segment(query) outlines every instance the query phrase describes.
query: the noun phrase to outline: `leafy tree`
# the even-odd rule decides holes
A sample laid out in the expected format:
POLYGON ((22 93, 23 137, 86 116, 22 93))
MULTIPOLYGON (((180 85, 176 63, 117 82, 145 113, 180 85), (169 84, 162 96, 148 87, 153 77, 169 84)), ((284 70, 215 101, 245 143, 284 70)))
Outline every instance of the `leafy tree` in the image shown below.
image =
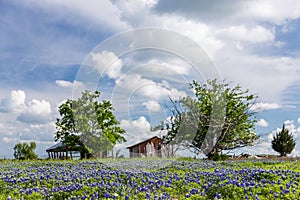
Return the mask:
POLYGON ((255 133, 255 123, 254 112, 250 109, 257 97, 253 94, 249 94, 249 90, 244 90, 238 85, 232 88, 226 83, 217 83, 217 80, 209 80, 206 84, 200 85, 197 81, 193 81, 189 86, 194 92, 196 98, 188 97, 184 97, 177 101, 171 101, 173 106, 171 107, 172 115, 167 121, 155 128, 167 130, 167 134, 163 137, 164 142, 168 144, 179 144, 197 154, 201 152, 205 154, 210 160, 218 157, 222 150, 230 150, 251 145, 259 138, 255 133))
POLYGON ((100 102, 96 99, 100 97, 100 92, 96 91, 93 94, 89 91, 83 91, 81 97, 76 100, 71 100, 69 99, 64 103, 59 106, 59 112, 62 117, 57 119, 56 126, 57 131, 55 137, 55 141, 60 140, 64 143, 66 143, 69 148, 80 147, 80 152, 81 158, 86 158, 96 154, 105 152, 109 150, 112 150, 115 144, 126 141, 122 134, 126 132, 120 128, 119 123, 113 113, 113 108, 110 102, 105 100, 100 102))
POLYGON ((38 157, 34 152, 34 151, 36 148, 36 143, 34 142, 30 142, 30 144, 24 143, 19 143, 14 146, 14 157, 17 159, 37 159, 38 157))
POLYGON ((291 153, 295 147, 296 144, 292 134, 289 134, 289 130, 285 128, 285 125, 283 125, 282 130, 274 136, 273 135, 272 146, 273 150, 279 153, 281 157, 291 153))

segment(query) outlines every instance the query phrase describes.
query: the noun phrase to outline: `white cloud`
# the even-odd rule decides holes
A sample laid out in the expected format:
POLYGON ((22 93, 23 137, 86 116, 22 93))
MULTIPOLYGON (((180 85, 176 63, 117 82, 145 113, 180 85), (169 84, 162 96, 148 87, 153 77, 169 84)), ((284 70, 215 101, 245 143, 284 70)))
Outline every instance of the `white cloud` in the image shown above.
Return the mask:
POLYGON ((293 157, 299 157, 300 153, 300 150, 295 149, 291 152, 290 156, 293 157))
POLYGON ((298 137, 299 136, 300 136, 299 128, 296 128, 296 127, 293 120, 286 120, 288 121, 284 122, 285 126, 285 128, 289 130, 289 132, 293 135, 294 139, 298 137))
POLYGON ((288 120, 284 121, 285 126, 286 125, 290 125, 294 124, 294 121, 292 120, 288 120))
POLYGON ((58 86, 68 88, 72 88, 73 87, 73 83, 69 81, 61 80, 56 80, 55 82, 58 86))
POLYGON ((162 71, 167 71, 168 73, 168 77, 173 77, 171 76, 180 75, 189 75, 190 73, 190 68, 191 67, 187 66, 187 63, 180 59, 176 58, 172 58, 167 61, 162 61, 158 59, 152 59, 147 62, 148 63, 143 63, 134 70, 140 73, 138 74, 142 74, 146 76, 158 77, 164 75, 164 77, 167 77, 165 74, 162 74, 162 71))
POLYGON ((261 120, 258 120, 256 124, 259 126, 263 127, 267 127, 268 126, 268 122, 264 119, 259 119, 261 120))
POLYGON ((175 100, 181 97, 187 96, 186 95, 185 91, 180 91, 175 88, 168 88, 167 85, 162 84, 164 83, 158 83, 152 80, 148 79, 142 78, 142 76, 138 74, 129 74, 127 75, 122 77, 116 81, 117 86, 124 89, 126 91, 130 94, 136 93, 144 97, 146 97, 152 100, 160 100, 165 99, 169 97, 175 100))
POLYGON ((100 52, 102 53, 91 53, 91 59, 93 63, 92 67, 96 69, 101 76, 105 74, 110 78, 116 79, 117 78, 121 75, 121 69, 123 64, 122 60, 117 57, 113 52, 105 51, 100 52))
POLYGON ((56 80, 55 82, 58 86, 66 88, 81 87, 83 87, 83 83, 75 80, 75 81, 72 82, 63 80, 56 80))
POLYGON ((297 71, 300 63, 300 59, 287 57, 277 56, 267 56, 251 54, 247 51, 238 51, 231 48, 227 47, 224 50, 219 52, 216 56, 215 62, 219 69, 223 77, 236 83, 238 83, 245 88, 249 88, 252 92, 257 93, 261 101, 269 101, 281 103, 281 101, 285 95, 282 94, 292 85, 293 85, 299 80, 299 76, 297 71))
MULTIPOLYGON (((215 37, 214 36, 214 29, 209 25, 199 21, 192 19, 187 19, 181 16, 177 13, 165 14, 167 13, 152 12, 150 7, 145 6, 141 6, 141 1, 129 1, 131 2, 116 0, 115 4, 122 12, 122 17, 133 27, 139 28, 142 27, 159 27, 176 31, 190 38, 202 46, 209 55, 209 56, 213 57, 216 51, 223 47, 223 42, 215 37)), ((166 42, 157 38, 157 42, 166 42)), ((179 41, 172 41, 175 42, 181 42, 179 41)))
POLYGON ((164 16, 160 18, 161 22, 159 23, 163 22, 163 27, 169 29, 171 29, 180 33, 188 37, 199 44, 212 59, 215 55, 217 51, 221 50, 224 46, 224 42, 215 36, 215 31, 214 27, 210 26, 210 25, 193 20, 187 20, 183 18, 181 18, 175 15, 171 15, 173 16, 164 16))
POLYGON ((151 132, 151 126, 150 124, 144 116, 142 116, 135 120, 121 120, 120 125, 126 132, 126 133, 127 136, 124 137, 128 140, 127 141, 124 145, 131 145, 141 141, 149 138, 155 135, 156 133, 151 132))
MULTIPOLYGON (((285 128, 293 135, 294 139, 298 139, 298 138, 300 135, 300 127, 297 128, 294 123, 294 120, 288 120, 284 121, 285 128)), ((282 127, 277 128, 276 130, 272 131, 273 136, 274 135, 282 130, 282 127)))
POLYGON ((2 142, 7 143, 15 143, 19 140, 17 138, 3 137, 2 140, 2 142))
POLYGON ((28 104, 26 111, 20 115, 17 119, 22 122, 29 123, 40 123, 42 124, 48 122, 51 118, 51 107, 49 102, 44 100, 40 100, 32 99, 28 104))
POLYGON ((295 0, 289 0, 285 1, 277 0, 262 0, 258 1, 246 0, 234 0, 229 3, 228 2, 210 1, 202 2, 204 1, 196 1, 192 3, 188 3, 184 2, 180 3, 175 3, 171 0, 166 0, 162 1, 159 1, 157 7, 156 12, 162 13, 175 14, 182 15, 190 19, 192 18, 211 23, 222 24, 222 25, 232 23, 239 24, 244 22, 254 21, 258 23, 261 22, 269 22, 278 24, 282 24, 289 20, 299 18, 300 14, 300 5, 299 1, 295 0))
POLYGON ((297 123, 300 123, 300 118, 298 118, 297 121, 297 123))
POLYGON ((1 132, 0 133, 7 136, 12 136, 14 135, 17 130, 18 132, 18 127, 14 124, 9 123, 11 122, 4 122, 6 123, 2 123, 0 124, 0 128, 1 132))
POLYGON ((282 107, 281 105, 274 103, 267 103, 259 102, 261 103, 256 103, 252 106, 249 108, 253 111, 262 111, 267 110, 278 109, 282 107))
POLYGON ((298 17, 300 13, 298 8, 299 4, 291 0, 290 4, 286 4, 282 7, 283 2, 263 0, 258 2, 254 1, 235 1, 234 6, 231 4, 217 2, 195 3, 189 5, 182 3, 175 4, 171 1, 159 1, 154 9, 154 11, 147 7, 143 6, 138 10, 134 9, 139 3, 135 2, 127 3, 123 3, 123 1, 115 1, 116 6, 122 11, 122 16, 134 27, 147 27, 152 26, 170 29, 178 32, 192 39, 205 49, 209 56, 214 59, 222 78, 238 83, 254 92, 258 94, 262 101, 273 101, 280 102, 286 89, 299 80, 298 70, 300 62, 299 58, 285 57, 276 55, 266 56, 273 53, 274 48, 279 48, 284 41, 277 41, 275 23, 279 22, 286 26, 285 21, 290 19, 294 19, 298 17), (264 53, 258 51, 261 47, 263 41, 264 53), (263 22, 271 22, 270 26, 263 22), (295 7, 291 8, 294 3, 295 7), (290 10, 293 10, 292 15, 290 10))
POLYGON ((268 135, 268 140, 270 143, 273 139, 273 134, 271 133, 269 134, 268 135))
POLYGON ((0 112, 20 112, 24 110, 26 108, 25 103, 26 96, 24 91, 22 90, 12 90, 10 96, 9 96, 5 98, 0 101, 0 112))
POLYGON ((80 25, 87 24, 96 26, 100 26, 104 27, 109 30, 124 30, 129 28, 126 22, 122 21, 120 16, 122 12, 116 7, 108 0, 101 1, 95 0, 66 0, 62 1, 58 0, 46 0, 42 2, 37 0, 26 0, 25 3, 31 6, 36 6, 43 9, 44 12, 48 12, 54 15, 54 19, 64 20, 72 24, 80 23, 80 25))
POLYGON ((161 108, 160 104, 156 101, 147 101, 149 102, 144 102, 143 105, 145 105, 149 111, 158 112, 162 109, 161 108))
MULTIPOLYGON (((290 31, 292 26, 287 22, 300 17, 300 2, 296 0, 279 1, 268 0, 254 1, 250 0, 242 1, 236 0, 232 3, 211 1, 189 4, 182 2, 175 3, 171 0, 158 1, 154 0, 127 1, 117 0, 111 1, 83 0, 48 0, 41 2, 37 0, 24 0, 28 8, 39 10, 49 17, 44 24, 54 24, 58 21, 75 28, 88 27, 92 33, 104 32, 109 34, 132 27, 161 27, 176 31, 191 38, 205 49, 216 64, 222 77, 235 83, 239 83, 259 95, 261 101, 277 102, 275 103, 259 103, 254 106, 255 110, 264 110, 285 108, 284 103, 279 101, 284 97, 283 92, 299 80, 299 70, 300 62, 298 57, 287 57, 279 56, 280 53, 289 54, 287 50, 281 51, 282 45, 290 41, 277 41, 277 31, 290 31), (275 24, 284 26, 276 29, 272 29, 275 24), (273 55, 274 48, 279 54, 273 55), (160 8, 156 10, 156 4, 160 8), (160 9, 163 4, 164 9, 160 9)), ((125 79, 121 78, 123 61, 115 56, 112 52, 100 53, 102 57, 98 63, 97 70, 102 74, 119 81, 119 87, 130 95, 135 92, 146 99, 140 99, 139 103, 144 102, 144 106, 155 107, 155 103, 151 106, 149 102, 154 101, 158 102, 169 96, 181 96, 186 94, 166 82, 149 79, 135 74, 126 75, 125 79), (110 59, 116 60, 105 70, 110 59)), ((29 41, 34 49, 52 49, 44 54, 35 56, 56 63, 69 63, 80 62, 85 49, 91 47, 92 43, 88 43, 86 47, 87 40, 75 36, 61 37, 66 31, 60 31, 55 25, 55 33, 50 29, 46 35, 35 32, 34 24, 29 24, 30 30, 26 30, 23 26, 17 31, 33 36, 35 42, 29 41), (61 56, 62 61, 57 61, 57 55, 61 56), (56 46, 53 42, 53 36, 56 40, 56 46)), ((11 112, 22 113, 23 120, 33 122, 38 120, 45 121, 43 116, 51 117, 46 108, 41 112, 29 111, 33 103, 25 104, 25 92, 20 90, 1 100, 0 105, 0 112, 11 112)), ((151 133, 141 127, 148 126, 146 118, 138 118, 137 120, 129 121, 128 130, 138 131, 147 138, 151 133)), ((12 122, 8 125, 3 121, 1 128, 6 126, 5 133, 9 135, 19 132, 27 127, 8 130, 8 127, 19 126, 18 122, 12 122)), ((172 68, 172 72, 189 76, 191 72, 180 64, 172 68)), ((56 84, 62 87, 72 87, 74 83, 61 80, 57 80, 56 84)), ((149 72, 149 77, 155 74, 166 75, 155 68, 143 72, 149 72)), ((288 127, 296 134, 300 133, 300 127, 296 128, 294 123, 289 123, 288 127)), ((172 64, 157 61, 155 64, 173 67, 172 64)), ((28 131, 36 130, 41 132, 44 128, 28 127, 28 131)), ((14 120, 12 116, 8 116, 10 121, 14 120)), ((29 54, 25 59, 32 59, 29 54)), ((10 138, 2 139, 8 142, 10 138)), ((157 43, 163 42, 158 38, 157 43)), ((169 42, 175 42, 170 38, 169 42)), ((123 103, 119 107, 125 107, 123 103)), ((116 94, 115 98, 121 97, 116 94)), ((129 100, 124 98, 124 102, 129 100)), ((123 125, 127 124, 123 120, 123 125)), ((300 122, 300 118, 296 121, 300 122)))
POLYGON ((265 154, 274 154, 274 150, 273 152, 271 145, 271 142, 262 140, 263 141, 259 141, 258 144, 255 145, 254 148, 250 148, 252 153, 250 153, 254 155, 265 154))
POLYGON ((149 132, 151 127, 150 123, 147 120, 143 115, 136 120, 131 121, 129 120, 121 120, 120 125, 123 129, 125 129, 128 133, 129 134, 135 135, 136 134, 143 134, 149 132))
POLYGON ((53 122, 47 122, 49 123, 41 124, 30 124, 28 129, 22 132, 22 133, 20 136, 20 140, 32 140, 46 142, 54 142, 54 135, 56 131, 55 123, 53 122))
POLYGON ((218 31, 217 35, 221 37, 224 37, 234 41, 251 42, 257 43, 261 42, 265 42, 274 40, 274 34, 272 30, 267 29, 263 26, 257 25, 256 26, 251 28, 244 25, 239 25, 241 26, 231 26, 225 29, 218 31))
POLYGON ((240 14, 253 20, 254 19, 262 21, 266 21, 280 25, 287 22, 288 20, 295 19, 300 17, 300 2, 296 0, 289 0, 285 1, 275 0, 276 1, 270 0, 263 0, 259 1, 245 1, 243 2, 244 6, 243 14, 240 14))

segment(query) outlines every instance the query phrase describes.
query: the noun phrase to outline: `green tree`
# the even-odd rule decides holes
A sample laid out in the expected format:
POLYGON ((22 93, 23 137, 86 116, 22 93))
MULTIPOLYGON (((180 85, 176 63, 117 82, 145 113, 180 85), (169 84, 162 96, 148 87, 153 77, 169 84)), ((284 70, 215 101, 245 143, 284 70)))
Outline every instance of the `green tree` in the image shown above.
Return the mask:
POLYGON ((257 97, 253 94, 249 94, 249 90, 244 90, 238 85, 232 88, 226 83, 217 83, 217 80, 209 80, 206 84, 200 85, 197 81, 193 81, 190 86, 196 97, 194 98, 188 96, 177 101, 172 101, 172 114, 169 120, 156 127, 156 129, 167 130, 167 134, 163 138, 166 143, 171 144, 179 144, 197 154, 201 152, 205 154, 209 159, 213 159, 219 156, 222 150, 230 150, 251 145, 259 138, 255 133, 255 123, 256 121, 254 116, 255 112, 250 109, 257 97))
POLYGON ((62 118, 57 118, 56 127, 57 131, 55 137, 55 141, 60 140, 68 146, 69 148, 80 147, 80 152, 81 158, 86 158, 96 154, 105 152, 113 149, 113 148, 116 143, 120 143, 126 141, 122 135, 126 132, 120 128, 119 123, 113 113, 113 107, 109 101, 104 100, 100 102, 96 99, 100 97, 100 92, 96 90, 93 94, 89 91, 83 91, 81 97, 76 100, 71 100, 69 99, 64 103, 59 106, 59 112, 62 118))
POLYGON ((30 142, 30 144, 24 143, 19 143, 14 146, 14 157, 17 159, 36 159, 39 157, 35 154, 34 150, 36 149, 36 143, 34 142, 30 142))
POLYGON ((285 125, 283 125, 282 130, 275 134, 277 135, 273 136, 272 145, 273 150, 279 153, 281 157, 291 153, 295 147, 296 144, 292 134, 289 134, 289 130, 285 128, 285 125))

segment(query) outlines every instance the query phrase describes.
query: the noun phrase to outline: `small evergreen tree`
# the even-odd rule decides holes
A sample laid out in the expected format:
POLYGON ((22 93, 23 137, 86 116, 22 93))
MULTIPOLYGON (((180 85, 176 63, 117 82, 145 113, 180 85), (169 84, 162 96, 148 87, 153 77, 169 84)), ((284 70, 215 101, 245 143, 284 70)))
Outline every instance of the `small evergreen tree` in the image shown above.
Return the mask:
POLYGON ((282 130, 274 136, 273 137, 272 146, 273 150, 274 150, 279 153, 281 157, 291 153, 295 147, 295 143, 296 144, 292 134, 289 134, 289 130, 285 128, 285 125, 283 125, 282 130))

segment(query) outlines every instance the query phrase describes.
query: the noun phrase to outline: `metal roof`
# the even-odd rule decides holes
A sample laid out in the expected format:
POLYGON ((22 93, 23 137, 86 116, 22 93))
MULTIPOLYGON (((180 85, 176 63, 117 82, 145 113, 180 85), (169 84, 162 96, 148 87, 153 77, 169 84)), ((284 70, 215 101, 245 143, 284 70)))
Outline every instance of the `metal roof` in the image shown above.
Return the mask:
POLYGON ((136 144, 132 145, 126 148, 128 149, 141 144, 151 140, 155 138, 162 139, 156 136, 153 137, 148 139, 140 142, 136 144))
POLYGON ((66 144, 64 144, 61 142, 58 143, 52 146, 45 150, 48 152, 48 151, 52 151, 58 149, 67 147, 66 146, 66 144))

